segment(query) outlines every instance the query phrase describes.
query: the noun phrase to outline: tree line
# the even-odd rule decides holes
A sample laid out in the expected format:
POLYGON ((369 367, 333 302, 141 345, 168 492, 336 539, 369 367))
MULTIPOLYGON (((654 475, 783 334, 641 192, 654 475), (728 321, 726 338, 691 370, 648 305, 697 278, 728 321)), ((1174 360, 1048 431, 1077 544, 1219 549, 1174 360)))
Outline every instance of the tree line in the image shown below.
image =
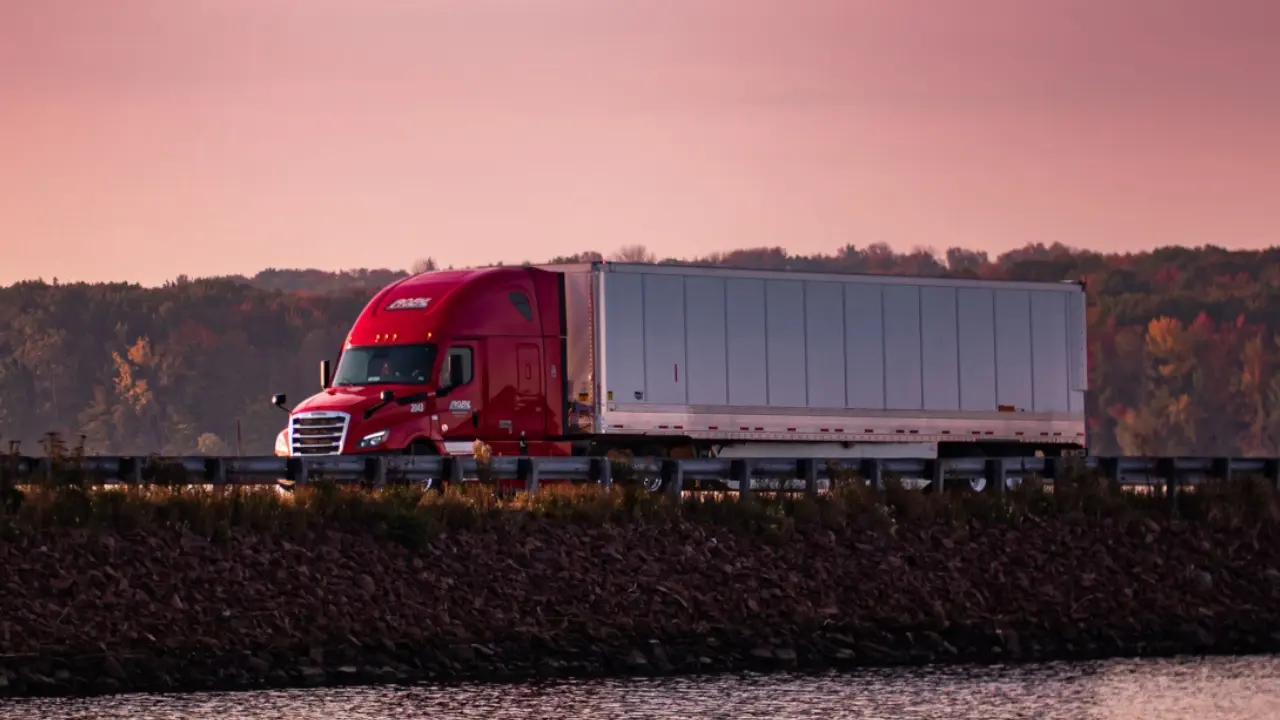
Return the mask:
MULTIPOLYGON (((0 288, 0 439, 22 442, 23 452, 38 452, 41 437, 52 431, 70 439, 83 434, 87 452, 117 454, 267 454, 286 417, 265 400, 276 391, 300 398, 314 392, 316 359, 335 355, 351 323, 374 292, 407 272, 386 269, 338 271, 267 269, 255 275, 194 279, 183 276, 158 288, 125 283, 65 284, 30 281, 0 288)), ((1171 247, 1135 254, 1110 254, 1033 244, 992 258, 984 253, 954 247, 941 254, 923 248, 901 254, 880 243, 861 248, 849 245, 832 254, 794 255, 780 247, 747 249, 690 259, 658 258, 641 245, 622 248, 610 257, 634 262, 689 263, 759 269, 884 273, 1046 281, 1083 280, 1087 282, 1090 391, 1087 398, 1091 451, 1098 454, 1280 455, 1280 248, 1257 251, 1171 247)), ((550 259, 550 263, 601 260, 598 251, 550 259)), ((429 257, 414 264, 414 271, 436 267, 429 257)))

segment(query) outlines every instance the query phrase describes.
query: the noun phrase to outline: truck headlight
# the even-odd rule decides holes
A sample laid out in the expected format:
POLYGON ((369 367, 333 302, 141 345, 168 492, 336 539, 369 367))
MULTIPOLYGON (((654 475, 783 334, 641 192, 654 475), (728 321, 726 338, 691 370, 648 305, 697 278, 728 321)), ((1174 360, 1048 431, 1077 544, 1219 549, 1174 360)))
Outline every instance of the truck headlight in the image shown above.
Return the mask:
POLYGON ((274 451, 276 455, 288 455, 290 454, 288 429, 286 428, 279 433, 275 441, 275 447, 274 451))
POLYGON ((383 430, 364 436, 357 444, 358 448, 363 449, 373 448, 380 445, 385 442, 389 434, 389 430, 383 430))

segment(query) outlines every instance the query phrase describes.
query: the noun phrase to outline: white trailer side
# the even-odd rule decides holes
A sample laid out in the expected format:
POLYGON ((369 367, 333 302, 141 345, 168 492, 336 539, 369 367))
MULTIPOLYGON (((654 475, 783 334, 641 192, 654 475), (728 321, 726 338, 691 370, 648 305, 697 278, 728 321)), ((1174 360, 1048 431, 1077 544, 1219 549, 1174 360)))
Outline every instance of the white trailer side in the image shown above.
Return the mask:
POLYGON ((1046 283, 730 269, 672 265, 605 264, 549 268, 566 272, 569 382, 579 404, 581 432, 628 435, 674 435, 729 442, 1014 442, 1047 445, 1085 445, 1086 362, 1084 288, 1076 283, 1046 283))

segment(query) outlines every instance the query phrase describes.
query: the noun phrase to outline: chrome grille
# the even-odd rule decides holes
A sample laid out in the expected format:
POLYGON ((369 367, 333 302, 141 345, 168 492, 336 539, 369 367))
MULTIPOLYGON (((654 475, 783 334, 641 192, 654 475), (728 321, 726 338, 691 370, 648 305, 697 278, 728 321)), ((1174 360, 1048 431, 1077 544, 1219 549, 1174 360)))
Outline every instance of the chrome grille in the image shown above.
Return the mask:
POLYGON ((342 412, 315 411, 299 413, 290 417, 290 451, 292 455, 335 455, 340 454, 344 445, 350 418, 349 414, 342 412))

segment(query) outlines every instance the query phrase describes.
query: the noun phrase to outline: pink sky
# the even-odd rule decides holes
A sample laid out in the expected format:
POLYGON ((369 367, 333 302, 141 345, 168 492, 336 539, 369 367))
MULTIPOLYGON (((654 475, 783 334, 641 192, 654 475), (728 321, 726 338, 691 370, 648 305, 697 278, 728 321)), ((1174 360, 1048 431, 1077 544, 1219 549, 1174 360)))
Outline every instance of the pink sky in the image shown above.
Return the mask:
POLYGON ((1114 251, 1206 242, 1244 248, 1280 244, 1280 5, 1273 0, 365 0, 14 0, 0 3, 0 284, 31 277, 156 283, 179 274, 251 273, 266 267, 404 267, 427 255, 447 265, 544 259, 557 254, 643 243, 662 255, 692 255, 768 243, 807 253, 884 241, 900 249, 959 245, 997 252, 1039 240, 1114 251))

